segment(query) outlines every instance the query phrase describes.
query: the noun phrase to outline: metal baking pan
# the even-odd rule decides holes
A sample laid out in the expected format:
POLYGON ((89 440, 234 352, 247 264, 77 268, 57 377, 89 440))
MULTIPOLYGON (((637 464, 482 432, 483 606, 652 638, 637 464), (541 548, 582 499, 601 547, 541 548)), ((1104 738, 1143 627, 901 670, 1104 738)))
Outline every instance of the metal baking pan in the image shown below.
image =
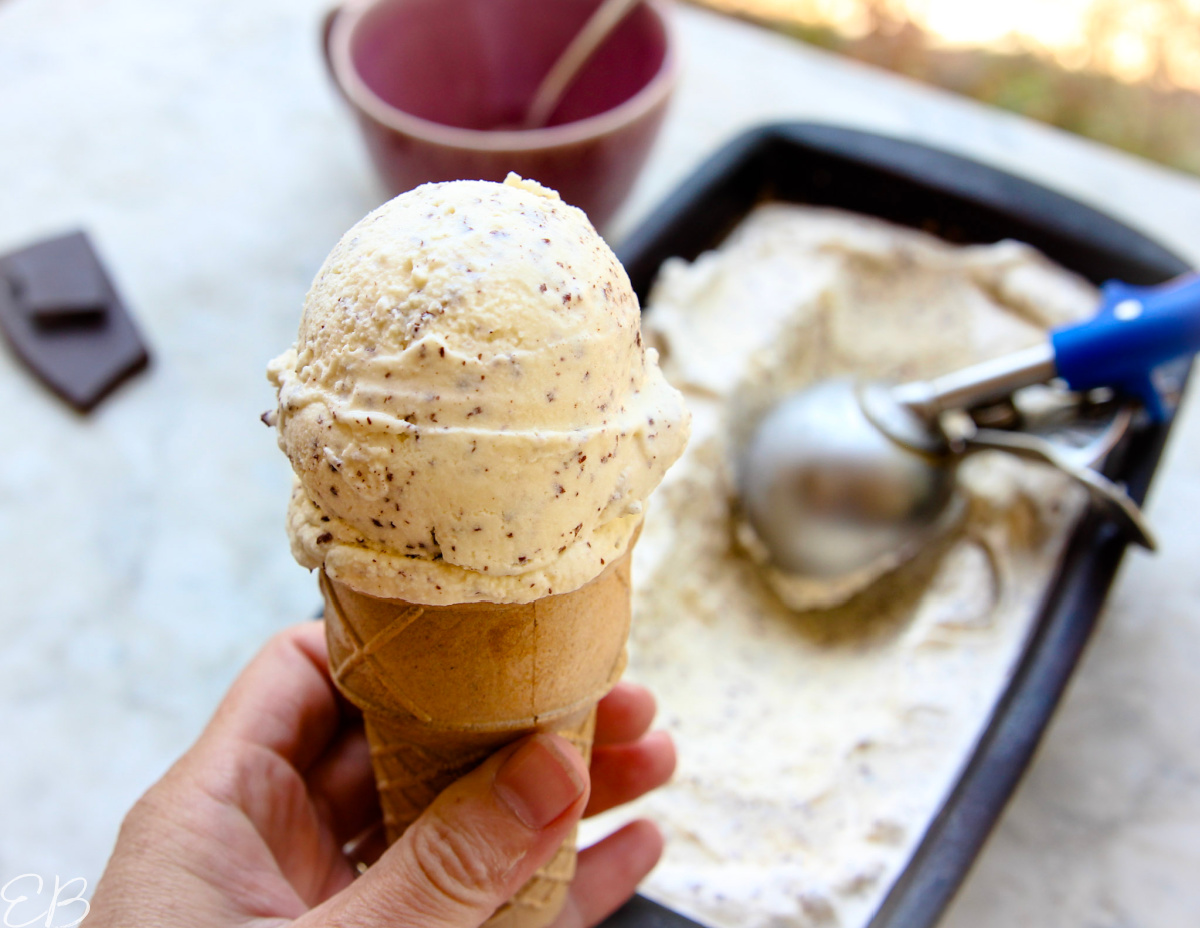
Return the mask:
MULTIPOLYGON (((758 203, 779 200, 846 209, 927 231, 953 243, 987 243, 1006 238, 1021 240, 1097 284, 1116 277, 1135 284, 1157 284, 1190 269, 1188 263, 1137 231, 1085 205, 1029 181, 964 158, 910 142, 828 125, 791 123, 764 126, 740 135, 710 158, 629 236, 618 253, 644 303, 661 263, 671 255, 691 259, 716 246, 758 203)), ((1059 573, 1046 595, 1025 649, 960 777, 905 868, 891 886, 868 928, 932 928, 950 902, 1025 770, 1092 631, 1127 543, 1126 538, 1094 509, 1085 512, 1069 540, 1059 573)), ((1125 484, 1136 501, 1143 501, 1171 426, 1171 417, 1161 423, 1138 422, 1107 462, 1104 473, 1125 484)), ((645 898, 637 897, 606 922, 607 928, 678 928, 696 923, 645 898)), ((1191 364, 1180 364, 1168 373, 1181 390, 1191 364)))

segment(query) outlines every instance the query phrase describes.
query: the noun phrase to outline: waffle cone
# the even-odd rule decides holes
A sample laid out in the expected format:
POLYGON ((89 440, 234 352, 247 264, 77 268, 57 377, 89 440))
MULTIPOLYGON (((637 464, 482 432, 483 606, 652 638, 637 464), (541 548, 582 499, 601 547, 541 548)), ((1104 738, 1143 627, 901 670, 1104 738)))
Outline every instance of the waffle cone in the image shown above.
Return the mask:
MULTIPOLYGON (((630 617, 630 551, 593 580, 574 592, 549 596, 528 604, 472 603, 436 607, 368 596, 321 574, 330 662, 334 681, 345 696, 363 711, 389 844, 396 840, 441 791, 504 745, 535 731, 554 731, 568 738, 590 760, 597 704, 623 672, 630 617)), ((486 923, 491 928, 540 928, 552 922, 564 902, 575 867, 575 836, 573 832, 549 862, 486 923)))

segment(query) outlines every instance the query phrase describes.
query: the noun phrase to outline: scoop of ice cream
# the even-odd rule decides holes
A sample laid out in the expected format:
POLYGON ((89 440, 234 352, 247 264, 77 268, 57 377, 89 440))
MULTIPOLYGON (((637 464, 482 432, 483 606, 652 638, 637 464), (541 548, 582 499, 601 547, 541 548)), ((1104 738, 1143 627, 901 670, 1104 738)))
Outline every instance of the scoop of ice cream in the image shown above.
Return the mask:
POLYGON ((638 303, 623 268, 580 210, 563 203, 554 192, 512 174, 504 184, 469 181, 425 185, 395 198, 352 227, 329 255, 307 295, 296 345, 271 363, 268 376, 278 389, 278 439, 298 475, 288 520, 297 559, 371 595, 432 604, 477 601, 523 602, 580 587, 623 553, 640 523, 642 503, 682 451, 690 424, 680 396, 662 377, 654 350, 643 350, 638 303))

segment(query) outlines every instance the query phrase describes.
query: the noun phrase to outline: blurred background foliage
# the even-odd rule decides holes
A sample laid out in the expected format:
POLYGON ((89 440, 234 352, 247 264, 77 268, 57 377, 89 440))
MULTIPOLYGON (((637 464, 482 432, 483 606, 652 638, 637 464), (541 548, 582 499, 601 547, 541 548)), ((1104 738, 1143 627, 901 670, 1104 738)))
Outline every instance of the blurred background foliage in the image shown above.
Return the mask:
POLYGON ((703 5, 745 18, 816 45, 1050 124, 1187 172, 1200 174, 1200 0, 805 0, 692 0, 703 5))

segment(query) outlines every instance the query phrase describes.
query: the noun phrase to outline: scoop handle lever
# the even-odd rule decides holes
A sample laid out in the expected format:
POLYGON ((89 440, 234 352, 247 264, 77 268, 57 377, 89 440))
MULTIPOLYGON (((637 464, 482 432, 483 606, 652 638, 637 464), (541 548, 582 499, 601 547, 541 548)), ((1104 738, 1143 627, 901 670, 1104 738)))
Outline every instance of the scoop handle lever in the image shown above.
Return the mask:
POLYGON ((1111 280, 1102 286, 1100 308, 1095 316, 1084 322, 1055 329, 1050 334, 1056 372, 1073 391, 1084 391, 1103 386, 1117 387, 1139 398, 1153 419, 1161 421, 1166 413, 1161 398, 1151 380, 1151 371, 1165 362, 1200 351, 1200 273, 1178 277, 1162 285, 1147 287, 1135 286, 1111 280))

